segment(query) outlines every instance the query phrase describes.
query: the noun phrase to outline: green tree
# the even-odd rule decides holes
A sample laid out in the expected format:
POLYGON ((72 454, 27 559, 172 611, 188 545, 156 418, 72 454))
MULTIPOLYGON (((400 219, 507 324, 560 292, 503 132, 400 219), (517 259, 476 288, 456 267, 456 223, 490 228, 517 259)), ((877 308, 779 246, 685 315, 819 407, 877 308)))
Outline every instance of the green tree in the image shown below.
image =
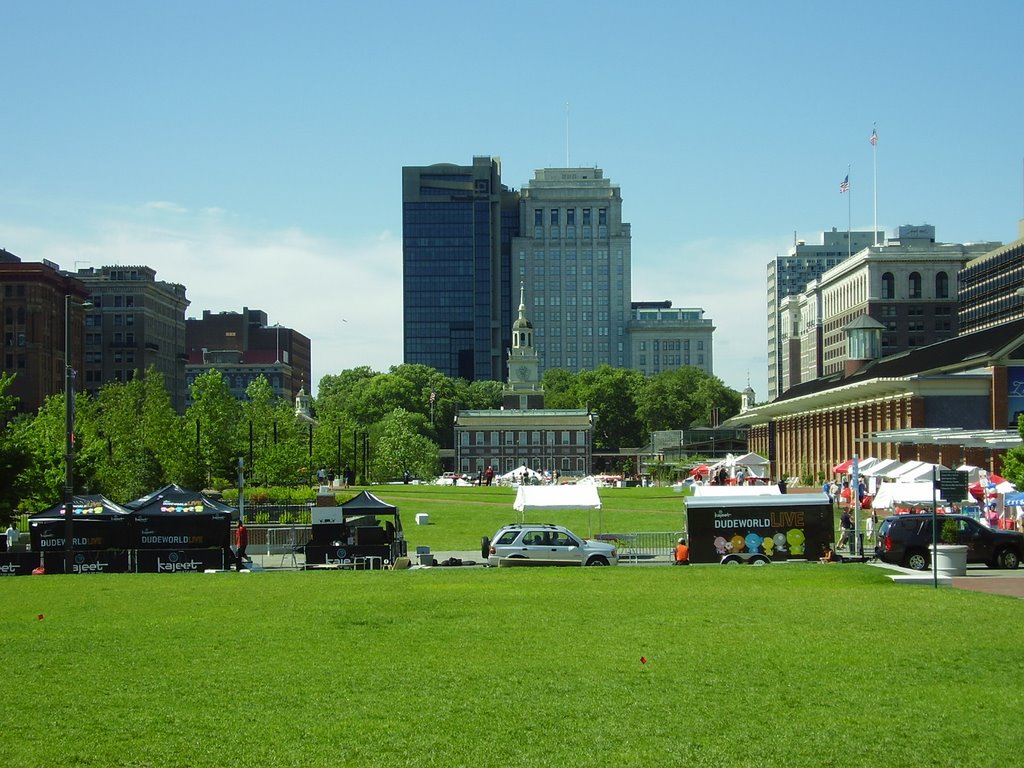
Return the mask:
POLYGON ((421 435, 417 417, 402 409, 397 409, 382 420, 376 439, 372 468, 372 476, 379 481, 401 478, 406 471, 417 477, 435 477, 440 467, 438 446, 421 435))
POLYGON ((169 482, 181 482, 186 474, 188 454, 185 444, 184 423, 174 410, 162 376, 152 365, 141 378, 134 378, 126 382, 112 382, 101 388, 94 407, 84 412, 79 408, 76 431, 79 437, 79 452, 76 458, 76 474, 91 478, 94 490, 122 503, 138 497, 169 482))
POLYGON ((261 483, 267 485, 289 485, 297 482, 296 468, 309 462, 303 455, 294 424, 295 419, 291 403, 274 395, 273 389, 266 377, 261 375, 249 384, 246 391, 246 400, 241 403, 241 439, 247 475, 250 483, 261 483))
POLYGON ((740 397, 738 393, 728 388, 717 378, 695 367, 684 367, 659 373, 651 377, 639 400, 637 413, 648 431, 679 429, 710 425, 713 409, 718 408, 720 422, 739 412, 740 397))
POLYGON ((542 376, 541 383, 545 393, 545 402, 548 408, 577 408, 574 391, 576 376, 566 369, 547 369, 542 376))
POLYGON ((21 506, 30 511, 38 511, 58 502, 62 498, 65 479, 65 397, 61 394, 47 397, 35 415, 21 415, 11 425, 11 441, 30 458, 29 464, 19 476, 19 482, 25 491, 21 506))
POLYGON ((336 375, 328 375, 321 377, 316 398, 316 409, 321 418, 326 418, 328 414, 347 412, 351 410, 350 402, 355 393, 368 381, 379 374, 366 366, 345 370, 336 375))
MULTIPOLYGON (((1019 488, 1024 487, 1024 446, 1017 446, 1008 450, 1004 456, 1001 471, 1002 476, 1008 481, 1013 483, 1019 488)), ((1018 432, 1024 440, 1024 415, 1018 416, 1018 432)))
POLYGON ((232 479, 236 476, 237 458, 243 455, 238 439, 241 417, 241 405, 232 394, 221 372, 214 369, 200 374, 190 387, 192 402, 186 413, 185 420, 189 431, 198 429, 193 435, 198 434, 198 448, 193 444, 196 455, 191 480, 197 485, 205 485, 215 478, 232 479))
POLYGON ((18 398, 7 394, 15 376, 0 371, 0 520, 11 518, 16 511, 23 492, 22 476, 28 470, 31 460, 31 455, 13 440, 10 420, 16 409, 18 398))
POLYGON ((638 399, 647 384, 643 374, 635 370, 602 365, 594 371, 584 371, 578 374, 572 390, 576 408, 588 408, 597 414, 594 432, 594 446, 600 449, 612 449, 624 446, 638 446, 646 440, 644 425, 636 416, 638 399))
POLYGON ((348 410, 354 421, 363 428, 382 421, 386 415, 399 408, 409 411, 417 396, 416 388, 409 380, 393 374, 378 374, 368 381, 349 397, 350 406, 348 410))

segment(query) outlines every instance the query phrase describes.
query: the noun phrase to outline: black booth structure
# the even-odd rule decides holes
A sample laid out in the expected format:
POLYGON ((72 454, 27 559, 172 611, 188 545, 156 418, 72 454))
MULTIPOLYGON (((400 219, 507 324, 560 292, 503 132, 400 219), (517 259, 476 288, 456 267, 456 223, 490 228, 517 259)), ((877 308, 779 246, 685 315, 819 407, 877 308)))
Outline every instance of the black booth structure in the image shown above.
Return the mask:
POLYGON ((64 504, 60 503, 29 517, 29 530, 31 554, 34 562, 27 572, 40 565, 49 573, 121 573, 130 571, 131 525, 131 511, 101 495, 73 496, 74 535, 72 563, 67 563, 65 512, 64 504))
POLYGON ((222 569, 229 566, 231 525, 232 517, 238 514, 236 509, 209 498, 201 493, 184 489, 176 485, 169 485, 124 505, 133 513, 133 544, 136 571, 164 573, 177 572, 199 572, 222 569))
POLYGON ((398 507, 385 502, 374 494, 365 491, 336 507, 317 507, 313 508, 312 538, 305 548, 305 561, 307 566, 349 563, 352 567, 381 568, 407 554, 407 543, 404 538, 398 507))
POLYGON ((172 485, 122 506, 100 495, 73 496, 74 534, 72 563, 66 563, 66 546, 64 504, 58 504, 29 518, 30 552, 0 553, 0 575, 28 575, 41 565, 45 573, 178 572, 199 572, 224 569, 229 565, 231 522, 238 510, 197 493, 172 485))

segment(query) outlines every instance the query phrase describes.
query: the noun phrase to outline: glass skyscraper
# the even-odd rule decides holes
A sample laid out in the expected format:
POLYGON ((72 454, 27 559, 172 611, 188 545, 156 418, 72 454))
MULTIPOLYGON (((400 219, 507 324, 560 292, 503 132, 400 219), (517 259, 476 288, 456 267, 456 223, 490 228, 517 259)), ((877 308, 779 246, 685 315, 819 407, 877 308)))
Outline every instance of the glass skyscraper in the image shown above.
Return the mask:
POLYGON ((474 380, 504 381, 506 352, 510 345, 512 295, 510 257, 512 239, 519 234, 519 195, 501 185, 500 159, 474 156, 472 166, 445 164, 403 168, 403 308, 404 363, 429 365, 448 376, 474 380))

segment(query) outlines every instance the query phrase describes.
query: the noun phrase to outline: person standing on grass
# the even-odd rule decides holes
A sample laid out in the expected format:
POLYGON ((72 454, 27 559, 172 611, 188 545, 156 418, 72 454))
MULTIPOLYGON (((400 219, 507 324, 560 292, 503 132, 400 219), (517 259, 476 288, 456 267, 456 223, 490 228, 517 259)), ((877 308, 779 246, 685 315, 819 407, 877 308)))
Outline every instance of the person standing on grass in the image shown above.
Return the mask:
POLYGON ((841 516, 840 523, 841 533, 840 540, 837 542, 836 549, 842 548, 850 539, 853 529, 852 519, 850 515, 849 509, 844 509, 841 516))
POLYGON ((248 532, 243 520, 240 520, 236 533, 236 568, 239 572, 243 569, 245 561, 247 557, 246 552, 248 541, 248 532))
POLYGON ((12 520, 5 532, 7 548, 7 551, 13 551, 18 542, 19 535, 17 530, 14 526, 12 520))
POLYGON ((674 565, 689 565, 688 555, 689 551, 685 538, 679 538, 675 550, 675 556, 674 565))
POLYGON ((878 522, 878 516, 876 508, 875 510, 873 507, 867 521, 867 537, 869 541, 873 542, 877 541, 875 540, 878 522))

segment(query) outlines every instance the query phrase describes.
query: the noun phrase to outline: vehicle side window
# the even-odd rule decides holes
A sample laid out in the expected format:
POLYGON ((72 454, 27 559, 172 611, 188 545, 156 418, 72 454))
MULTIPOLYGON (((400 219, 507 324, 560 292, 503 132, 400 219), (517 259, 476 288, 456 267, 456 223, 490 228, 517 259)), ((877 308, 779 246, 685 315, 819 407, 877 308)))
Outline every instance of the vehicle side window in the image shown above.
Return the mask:
POLYGON ((959 522, 960 531, 970 536, 977 536, 982 534, 982 526, 974 520, 962 519, 959 522))
POLYGON ((517 536, 519 532, 517 531, 506 531, 498 540, 495 544, 498 545, 509 545, 513 543, 517 536))

